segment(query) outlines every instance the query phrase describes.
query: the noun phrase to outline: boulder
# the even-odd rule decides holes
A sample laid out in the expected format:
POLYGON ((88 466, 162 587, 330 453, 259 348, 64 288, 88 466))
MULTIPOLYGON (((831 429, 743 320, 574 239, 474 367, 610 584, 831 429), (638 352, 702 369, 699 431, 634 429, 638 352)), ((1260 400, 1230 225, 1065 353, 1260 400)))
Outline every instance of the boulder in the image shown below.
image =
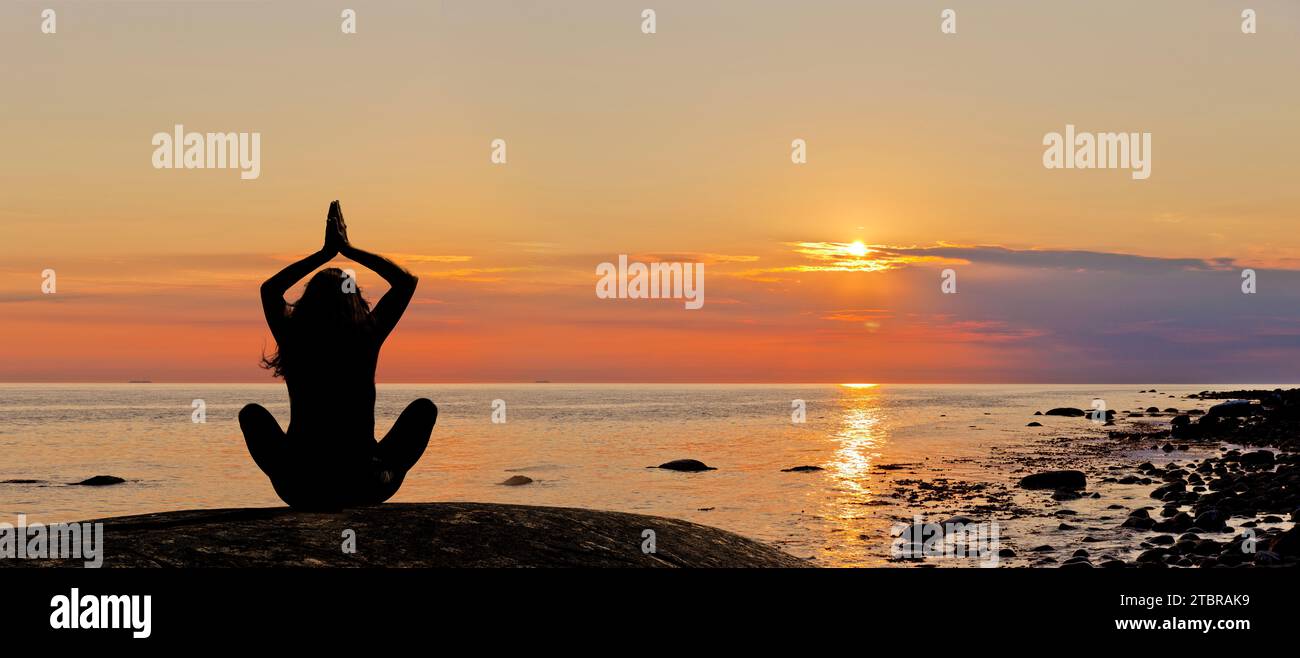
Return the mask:
POLYGON ((686 472, 695 472, 717 470, 716 468, 710 467, 700 461, 692 459, 678 459, 661 464, 657 466, 647 467, 686 472))
POLYGON ((1223 531, 1226 527, 1226 523, 1230 516, 1218 509, 1211 508, 1197 515, 1194 520, 1194 526, 1209 531, 1223 531))
POLYGON ((1121 525, 1121 527, 1132 528, 1140 530, 1149 530, 1155 525, 1155 521, 1149 517, 1129 516, 1121 525))
POLYGON ((1295 557, 1300 556, 1300 526, 1295 526, 1290 529, 1281 533, 1271 540, 1269 544, 1268 550, 1284 557, 1295 557))
MULTIPOLYGON (((722 530, 666 517, 572 508, 458 502, 450 503, 390 503, 329 513, 299 512, 286 507, 196 510, 94 520, 104 523, 103 567, 241 567, 394 567, 407 568, 506 567, 708 567, 809 567, 808 563, 771 546, 722 530), (356 553, 340 551, 340 536, 348 528, 360 539, 356 553), (655 553, 642 552, 645 530, 653 530, 657 537, 655 553)), ((0 560, 0 567, 83 567, 84 558, 58 559, 0 560)))
POLYGON ((1194 521, 1191 516, 1184 512, 1180 513, 1168 519, 1157 522, 1150 528, 1158 532, 1166 533, 1181 532, 1186 531, 1194 526, 1194 521))
POLYGON ((123 478, 107 475, 98 475, 90 478, 73 484, 83 486, 105 486, 119 484, 126 482, 123 478))
POLYGON ((1247 466, 1271 466, 1275 461, 1275 457, 1274 453, 1268 450, 1258 450, 1242 454, 1239 458, 1240 463, 1247 466))
POLYGON ((1082 471, 1074 470, 1059 470, 1038 473, 1023 477, 1019 482, 1020 488, 1033 489, 1077 490, 1086 488, 1087 481, 1086 476, 1082 471))
POLYGON ((1046 412, 1045 415, 1075 417, 1085 416, 1086 412, 1077 408, 1064 407, 1062 408, 1053 408, 1046 412))
POLYGON ((1167 484, 1156 489, 1151 492, 1150 497, 1161 500, 1165 500, 1168 495, 1172 493, 1181 493, 1186 491, 1186 484, 1181 481, 1175 481, 1167 484))
POLYGON ((1206 414, 1207 418, 1214 417, 1218 418, 1227 417, 1240 417, 1249 416, 1259 412, 1260 406, 1253 404, 1250 400, 1236 399, 1226 401, 1211 407, 1206 414))

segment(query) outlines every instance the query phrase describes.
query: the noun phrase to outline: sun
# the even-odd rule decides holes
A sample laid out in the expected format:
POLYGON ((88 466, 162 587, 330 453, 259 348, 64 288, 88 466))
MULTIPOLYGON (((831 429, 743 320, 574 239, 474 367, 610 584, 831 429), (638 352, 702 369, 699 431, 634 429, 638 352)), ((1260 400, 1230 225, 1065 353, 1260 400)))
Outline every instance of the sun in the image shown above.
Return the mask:
POLYGON ((867 254, 868 250, 865 244, 861 241, 855 241, 848 245, 847 250, 850 255, 861 258, 867 254))

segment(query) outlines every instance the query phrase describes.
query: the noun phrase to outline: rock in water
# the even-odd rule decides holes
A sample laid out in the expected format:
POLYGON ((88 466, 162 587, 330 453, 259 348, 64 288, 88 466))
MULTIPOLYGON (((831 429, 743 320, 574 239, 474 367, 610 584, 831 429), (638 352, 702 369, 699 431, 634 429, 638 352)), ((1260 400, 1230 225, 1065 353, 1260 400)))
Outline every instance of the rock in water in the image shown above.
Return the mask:
POLYGON ((694 472, 717 470, 697 460, 691 459, 681 459, 663 463, 656 467, 650 467, 677 471, 694 472))
POLYGON ((1076 417, 1083 416, 1087 413, 1082 410, 1077 408, 1053 408, 1046 412, 1045 415, 1076 417))
POLYGON ((1129 516, 1120 527, 1133 528, 1141 530, 1148 530, 1154 527, 1155 523, 1154 519, 1144 516, 1129 516))
POLYGON ((812 472, 825 470, 822 467, 809 465, 803 465, 785 469, 782 469, 782 472, 812 472))
POLYGON ((1260 409, 1259 405, 1253 404, 1250 400, 1238 399, 1233 399, 1215 405, 1210 408, 1207 413, 1207 417, 1236 417, 1249 416, 1257 413, 1260 409))
POLYGON ((1082 471, 1074 470, 1061 470, 1057 471, 1049 471, 1035 474, 1024 477, 1019 482, 1020 488, 1033 489, 1077 490, 1086 488, 1086 476, 1082 471))
POLYGON ((1269 546, 1269 550, 1281 556, 1295 556, 1300 555, 1300 526, 1295 526, 1279 535, 1272 540, 1269 546))
POLYGON ((520 486, 530 484, 534 482, 534 480, 526 476, 520 475, 515 475, 500 483, 501 485, 510 486, 520 486))
POLYGON ((1239 459, 1241 464, 1249 466, 1266 466, 1271 465, 1275 462, 1275 457, 1274 453, 1268 450, 1259 450, 1242 454, 1239 459))
POLYGON ((74 484, 84 486, 104 486, 125 483, 124 479, 119 477, 106 475, 98 475, 74 484))
MULTIPOLYGON (((404 568, 499 567, 706 567, 710 568, 807 567, 812 565, 773 547, 729 532, 670 518, 586 509, 476 503, 390 503, 329 513, 300 512, 282 507, 183 511, 95 520, 104 523, 104 567, 400 567, 404 568), (366 549, 349 554, 339 550, 339 538, 345 528, 366 539, 366 549), (658 538, 655 553, 642 552, 643 531, 653 530, 658 538)), ((0 571, 7 567, 83 567, 83 558, 0 560, 0 571)))

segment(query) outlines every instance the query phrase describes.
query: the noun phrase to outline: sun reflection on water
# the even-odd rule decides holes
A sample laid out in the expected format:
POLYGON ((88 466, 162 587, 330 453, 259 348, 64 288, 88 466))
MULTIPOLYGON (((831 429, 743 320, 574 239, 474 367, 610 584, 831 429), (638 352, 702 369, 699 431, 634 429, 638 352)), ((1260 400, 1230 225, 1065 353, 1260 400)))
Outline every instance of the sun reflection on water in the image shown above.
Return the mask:
POLYGON ((835 495, 828 499, 822 519, 827 523, 822 558, 831 564, 862 561, 864 554, 881 554, 887 538, 885 521, 876 517, 873 505, 881 482, 873 470, 888 442, 888 418, 883 406, 882 391, 874 384, 842 384, 837 402, 837 426, 827 434, 833 450, 825 465, 828 475, 835 480, 835 495))
POLYGON ((873 460, 879 457, 879 449, 883 441, 882 412, 879 403, 879 393, 873 384, 845 384, 846 390, 840 401, 843 408, 841 412, 840 427, 831 437, 836 446, 829 470, 844 488, 844 492, 853 504, 864 504, 871 496, 870 470, 873 460))

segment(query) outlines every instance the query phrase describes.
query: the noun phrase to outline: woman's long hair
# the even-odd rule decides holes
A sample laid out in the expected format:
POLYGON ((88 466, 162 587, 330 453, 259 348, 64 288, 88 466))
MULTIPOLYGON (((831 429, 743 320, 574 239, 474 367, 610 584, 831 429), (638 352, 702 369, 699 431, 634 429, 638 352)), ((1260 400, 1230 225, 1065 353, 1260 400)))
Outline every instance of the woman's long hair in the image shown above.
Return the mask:
POLYGON ((354 280, 339 268, 327 268, 320 271, 309 280, 301 297, 289 306, 282 337, 275 353, 268 358, 263 354, 262 367, 272 370, 276 377, 285 377, 301 370, 308 360, 335 360, 348 357, 372 332, 373 322, 369 304, 354 280))

